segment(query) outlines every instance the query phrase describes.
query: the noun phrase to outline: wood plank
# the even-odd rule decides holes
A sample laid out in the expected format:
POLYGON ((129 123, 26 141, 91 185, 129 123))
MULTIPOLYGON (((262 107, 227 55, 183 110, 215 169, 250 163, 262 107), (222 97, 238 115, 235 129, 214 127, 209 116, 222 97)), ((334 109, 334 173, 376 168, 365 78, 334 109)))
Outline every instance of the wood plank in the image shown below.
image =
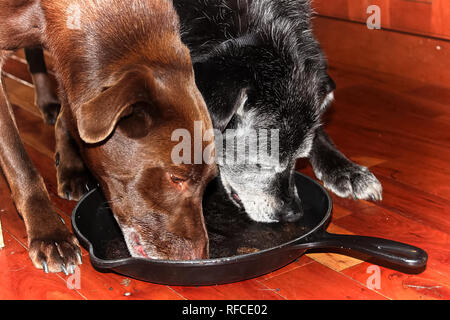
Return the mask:
POLYGON ((367 12, 369 5, 376 5, 380 8, 381 20, 381 24, 382 28, 391 29, 391 16, 390 12, 391 12, 390 0, 350 0, 348 6, 349 4, 349 10, 348 14, 349 20, 354 21, 363 22, 361 23, 366 23, 370 15, 367 12))
POLYGON ((33 85, 32 78, 28 68, 28 65, 21 59, 19 59, 15 56, 11 57, 13 58, 8 59, 4 65, 2 71, 11 74, 20 79, 30 84, 31 85, 33 85))
MULTIPOLYGON (((409 218, 378 206, 374 206, 337 220, 334 223, 339 226, 357 234, 376 237, 384 238, 417 246, 425 250, 429 254, 428 268, 444 274, 448 274, 448 263, 450 260, 450 235, 447 229, 443 231, 422 220, 428 215, 428 211, 422 211, 422 219, 417 217, 409 218)), ((412 212, 415 209, 411 208, 412 212)))
POLYGON ((431 168, 434 168, 448 172, 447 161, 449 153, 448 149, 442 146, 430 144, 425 142, 407 137, 403 134, 394 135, 387 133, 385 134, 382 127, 376 128, 370 128, 347 119, 341 118, 335 125, 326 127, 330 135, 334 141, 349 158, 358 157, 362 154, 372 157, 390 159, 401 159, 401 161, 409 161, 422 168, 424 163, 431 168))
POLYGON ((18 299, 23 300, 37 299, 50 300, 80 300, 84 299, 76 291, 68 289, 67 285, 64 280, 57 275, 53 274, 46 274, 41 270, 35 269, 29 259, 27 250, 23 247, 7 232, 5 232, 5 239, 6 247, 0 251, 0 300, 18 299))
POLYGON ((314 31, 332 66, 335 63, 341 63, 358 68, 362 68, 417 80, 437 85, 450 86, 450 74, 447 70, 447 63, 450 59, 450 42, 446 41, 421 37, 389 31, 369 30, 365 25, 321 17, 315 17, 314 22, 314 31))
POLYGON ((433 34, 432 26, 433 14, 433 5, 432 1, 406 1, 390 0, 390 25, 392 29, 399 30, 403 30, 426 35, 433 34))
POLYGON ((384 196, 383 201, 378 204, 378 206, 401 215, 405 217, 422 223, 433 228, 446 233, 450 233, 450 221, 446 218, 450 212, 450 200, 445 199, 425 193, 423 190, 413 188, 401 183, 396 182, 380 175, 379 177, 384 189, 384 196))
POLYGON ((441 170, 437 169, 432 166, 418 166, 416 162, 409 159, 401 158, 403 159, 396 159, 376 166, 373 170, 375 174, 389 178, 393 180, 430 194, 441 198, 446 199, 450 193, 450 172, 447 170, 441 170), (413 175, 410 173, 412 172, 416 173, 413 175), (420 179, 416 178, 420 175, 420 179))
POLYGON ((450 17, 450 6, 448 5, 448 1, 444 0, 433 0, 433 16, 432 27, 433 33, 446 39, 450 39, 450 19, 447 18, 450 17))
POLYGON ((349 5, 347 0, 336 0, 332 1, 322 0, 314 0, 313 3, 313 7, 315 11, 322 15, 342 18, 347 20, 348 16, 348 5, 349 5))
MULTIPOLYGON (((374 290, 385 296, 389 297, 396 300, 448 300, 450 297, 450 282, 447 274, 433 270, 432 268, 428 268, 424 273, 418 274, 407 274, 403 273, 383 267, 379 267, 380 273, 380 279, 379 281, 380 287, 374 290)), ((369 278, 373 273, 369 268, 374 267, 372 263, 365 262, 361 264, 350 268, 343 271, 344 274, 359 282, 363 285, 367 285, 369 278)))
POLYGON ((349 121, 363 125, 371 129, 376 129, 383 128, 383 134, 399 135, 413 139, 422 141, 428 144, 447 145, 450 141, 450 124, 438 121, 424 121, 425 119, 432 120, 445 114, 446 109, 442 104, 426 103, 426 104, 402 95, 393 94, 380 89, 361 85, 362 86, 349 87, 336 91, 336 101, 335 106, 340 112, 336 111, 333 115, 333 120, 338 122, 349 121), (349 120, 348 113, 353 110, 354 114, 349 120), (361 109, 354 108, 355 104, 359 106, 364 105, 361 109))
POLYGON ((342 150, 346 155, 358 162, 363 154, 367 157, 377 159, 392 159, 378 164, 373 168, 376 173, 399 182, 413 186, 431 195, 436 195, 444 199, 447 198, 450 183, 448 178, 450 173, 447 165, 450 155, 448 147, 449 141, 449 123, 444 121, 446 112, 446 106, 417 99, 412 101, 410 93, 411 89, 407 89, 409 97, 401 93, 397 94, 385 93, 387 89, 374 85, 372 88, 348 85, 336 92, 336 102, 332 108, 328 131, 338 146, 345 146, 342 150), (407 109, 400 111, 399 106, 409 105, 407 109), (410 173, 415 171, 423 178, 417 179, 416 175, 410 173))
POLYGON ((381 27, 384 29, 411 33, 422 36, 426 36, 437 37, 443 39, 450 39, 450 24, 446 18, 449 16, 450 10, 446 0, 341 0, 337 1, 319 0, 313 0, 313 6, 315 10, 320 16, 336 18, 363 23, 365 24, 369 16, 366 9, 371 5, 377 5, 380 9, 381 17, 381 27))
POLYGON ((44 124, 43 119, 28 111, 13 104, 13 109, 21 137, 24 142, 44 154, 50 159, 54 159, 55 147, 54 127, 49 125, 44 124))
POLYGON ((4 246, 4 240, 2 228, 1 223, 1 217, 0 219, 0 248, 1 250, 4 246))
POLYGON ((15 80, 8 77, 4 77, 4 82, 9 100, 11 103, 17 105, 38 117, 42 117, 40 112, 34 101, 35 99, 34 88, 20 83, 15 80))
MULTIPOLYGON (((27 62, 21 57, 17 53, 7 60, 7 61, 3 67, 3 71, 8 74, 10 74, 30 85, 34 85, 32 79, 27 62)), ((58 86, 57 81, 52 70, 53 66, 52 64, 48 64, 47 66, 49 78, 50 78, 53 89, 55 93, 58 86)), ((46 55, 43 56, 46 58, 46 55)))
POLYGON ((422 86, 418 87, 406 92, 408 94, 412 96, 416 99, 424 99, 427 101, 433 101, 447 107, 450 105, 450 89, 448 88, 427 84, 422 86))
MULTIPOLYGON (((367 257, 363 255, 359 255, 358 258, 353 257, 346 255, 339 254, 333 253, 326 252, 322 253, 308 253, 307 256, 317 262, 331 269, 339 272, 351 267, 361 264, 367 257)), ((328 227, 327 232, 331 233, 338 234, 354 235, 355 234, 343 228, 339 227, 333 223, 328 227)))
MULTIPOLYGON (((28 244, 27 243, 27 239, 25 226, 23 220, 19 216, 11 198, 11 193, 7 184, 3 176, 0 176, 0 217, 2 220, 3 226, 3 230, 8 232, 18 241, 24 245, 28 244)), ((31 260, 29 263, 31 264, 31 260)))
MULTIPOLYGON (((88 257, 83 257, 84 262, 79 268, 80 280, 79 284, 80 286, 77 290, 82 296, 89 300, 183 300, 185 298, 167 286, 152 284, 128 278, 124 276, 112 273, 101 273, 94 269, 90 263, 88 257)), ((69 277, 62 276, 66 279, 69 277)))
MULTIPOLYGON (((396 141, 400 137, 390 135, 382 142, 371 134, 366 135, 366 131, 353 124, 353 125, 348 124, 342 128, 329 130, 333 138, 338 146, 346 145, 342 149, 348 156, 357 152, 380 152, 384 153, 379 157, 389 157, 389 155, 397 154, 420 168, 424 165, 437 168, 438 172, 447 168, 447 162, 441 155, 446 152, 440 152, 443 148, 436 148, 428 144, 418 143, 423 148, 417 147, 412 147, 413 141, 407 138, 401 139, 402 143, 396 141), (362 141, 371 141, 363 145, 362 141), (421 150, 419 157, 416 150, 421 150), (353 128, 347 132, 347 128, 353 128), (402 146, 408 146, 405 150, 402 146)), ((450 230, 448 220, 445 219, 445 212, 448 212, 449 204, 448 197, 440 197, 432 194, 437 190, 436 185, 421 185, 420 189, 393 179, 389 176, 385 177, 382 176, 383 171, 379 172, 375 166, 373 170, 380 180, 384 188, 384 200, 379 204, 383 207, 430 224, 434 227, 444 231, 450 230), (423 216, 423 212, 428 213, 423 216)), ((364 209, 365 202, 356 202, 349 200, 333 197, 334 202, 354 212, 358 210, 364 209)), ((405 170, 405 175, 409 174, 418 180, 422 178, 405 170)), ((441 178, 438 185, 448 185, 448 181, 441 178)), ((372 133, 381 132, 382 129, 370 131, 372 133)), ((403 170, 400 168, 392 167, 396 170, 403 170)))
POLYGON ((370 94, 368 90, 362 93, 357 90, 352 91, 349 86, 337 92, 337 101, 334 107, 332 122, 328 129, 337 145, 346 145, 342 150, 349 156, 363 154, 377 158, 394 159, 373 167, 374 172, 378 175, 384 176, 382 181, 385 186, 385 198, 382 204, 387 208, 410 215, 410 203, 417 205, 419 210, 416 214, 418 218, 423 210, 429 213, 426 217, 419 217, 427 220, 438 228, 448 228, 448 223, 442 217, 448 205, 448 195, 447 191, 450 185, 448 177, 449 173, 447 163, 450 156, 448 149, 449 142, 447 132, 449 128, 439 127, 432 119, 441 117, 445 109, 435 105, 415 103, 410 100, 390 94, 387 98, 384 90, 376 90, 370 94), (405 112, 397 110, 396 106, 404 105, 407 101, 412 108, 405 112), (443 129, 443 134, 437 129, 443 129), (360 108, 353 108, 356 104, 360 108), (351 112, 352 116, 348 117, 351 112))
POLYGON ((266 280, 277 276, 303 266, 314 262, 314 260, 310 258, 306 255, 303 255, 293 263, 292 263, 285 267, 278 270, 276 270, 268 274, 264 275, 257 279, 259 281, 266 280))
POLYGON ((324 299, 339 300, 350 300, 354 299, 375 300, 383 300, 387 298, 369 289, 355 281, 347 277, 316 262, 304 266, 282 274, 261 282, 268 287, 274 290, 287 299, 300 300, 320 300, 324 299))
POLYGON ((279 295, 276 289, 269 288, 256 280, 249 280, 231 284, 217 286, 199 287, 185 287, 171 286, 172 289, 189 300, 283 300, 284 298, 279 295))
MULTIPOLYGON (((450 278, 448 272, 448 262, 450 258, 450 253, 449 249, 450 239, 449 235, 431 228, 425 223, 418 221, 407 219, 381 208, 373 207, 362 212, 340 219, 336 223, 351 230, 355 230, 366 235, 376 236, 412 244, 420 247, 427 251, 429 258, 429 262, 425 272, 418 274, 407 274, 384 267, 380 267, 381 273, 380 287, 377 291, 394 299, 448 299, 450 294, 450 278), (371 221, 367 223, 358 224, 364 221, 371 221)), ((342 272, 365 285, 369 276, 367 268, 373 264, 370 260, 362 264, 345 270, 342 272)))

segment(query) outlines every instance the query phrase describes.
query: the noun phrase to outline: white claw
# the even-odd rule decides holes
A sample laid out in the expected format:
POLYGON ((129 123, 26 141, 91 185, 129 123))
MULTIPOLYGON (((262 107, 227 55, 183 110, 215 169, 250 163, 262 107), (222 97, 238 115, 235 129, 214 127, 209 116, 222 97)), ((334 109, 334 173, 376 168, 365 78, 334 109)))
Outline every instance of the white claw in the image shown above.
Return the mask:
POLYGON ((77 256, 79 265, 82 265, 82 257, 80 253, 78 252, 77 251, 77 256))
POLYGON ((46 261, 45 260, 42 264, 44 272, 48 274, 49 272, 48 266, 46 261))

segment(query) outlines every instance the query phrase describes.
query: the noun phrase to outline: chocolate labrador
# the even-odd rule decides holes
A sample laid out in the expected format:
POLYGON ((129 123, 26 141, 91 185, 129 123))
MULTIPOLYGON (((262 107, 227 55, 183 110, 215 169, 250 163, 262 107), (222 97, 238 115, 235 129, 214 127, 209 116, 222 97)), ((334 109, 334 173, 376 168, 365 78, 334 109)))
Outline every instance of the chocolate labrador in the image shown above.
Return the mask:
MULTIPOLYGON (((206 184, 216 175, 216 166, 205 162, 194 164, 175 164, 172 160, 172 151, 177 142, 172 141, 172 132, 181 128, 194 133, 194 122, 200 123, 203 133, 213 128, 203 97, 196 87, 189 50, 181 43, 178 18, 170 0, 136 0, 131 3, 118 0, 0 0, 0 68, 13 51, 19 48, 45 46, 52 56, 59 86, 60 113, 58 101, 54 95, 42 95, 42 86, 37 86, 41 99, 37 100, 46 121, 50 123, 56 122, 56 155, 58 190, 59 195, 70 200, 78 200, 86 192, 93 176, 100 185, 124 234, 129 251, 133 256, 160 259, 200 259, 208 256, 208 239, 202 213, 202 197, 206 184)), ((2 84, 0 91, 0 162, 17 208, 25 223, 28 236, 29 254, 35 266, 47 272, 70 272, 82 261, 78 242, 62 222, 50 200, 44 181, 31 162, 21 141, 15 121, 2 84)), ((34 72, 34 80, 49 81, 39 64, 34 72)), ((200 146, 205 149, 210 145, 206 140, 200 146)))

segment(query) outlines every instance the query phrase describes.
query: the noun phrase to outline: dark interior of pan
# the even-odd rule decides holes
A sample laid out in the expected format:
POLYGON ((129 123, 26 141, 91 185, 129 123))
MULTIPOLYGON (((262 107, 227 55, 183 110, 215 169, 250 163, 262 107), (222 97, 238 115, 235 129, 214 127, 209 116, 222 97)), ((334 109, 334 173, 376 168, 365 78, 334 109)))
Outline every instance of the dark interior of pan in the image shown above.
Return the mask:
POLYGON ((331 216, 332 206, 331 198, 321 185, 304 175, 296 174, 296 182, 304 209, 304 217, 296 223, 262 224, 251 221, 247 215, 232 204, 216 182, 210 184, 204 198, 204 213, 210 240, 210 259, 198 261, 164 261, 130 257, 121 232, 104 198, 99 190, 93 190, 81 200, 75 209, 72 218, 74 230, 81 243, 89 252, 92 265, 98 270, 104 272, 114 272, 148 282, 171 285, 209 285, 235 282, 257 277, 283 267, 301 256, 309 248, 337 248, 355 250, 408 267, 415 268, 425 267, 427 259, 426 253, 421 249, 400 243, 382 239, 366 237, 331 235, 325 232, 331 216))

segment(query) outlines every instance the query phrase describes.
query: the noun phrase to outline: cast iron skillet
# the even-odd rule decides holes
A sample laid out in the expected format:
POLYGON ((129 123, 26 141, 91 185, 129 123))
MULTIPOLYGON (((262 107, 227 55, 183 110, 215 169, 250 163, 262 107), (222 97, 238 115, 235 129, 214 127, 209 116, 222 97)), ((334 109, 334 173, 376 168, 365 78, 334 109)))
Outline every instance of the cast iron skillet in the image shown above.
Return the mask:
POLYGON ((127 250, 120 230, 100 191, 93 190, 83 198, 74 210, 72 217, 73 228, 82 245, 89 251, 91 263, 98 270, 104 272, 115 272, 133 278, 154 283, 170 285, 210 285, 236 282, 260 276, 280 268, 290 263, 310 249, 320 249, 346 251, 356 251, 409 270, 423 269, 427 262, 427 254, 422 249, 405 244, 384 239, 360 236, 338 235, 327 233, 326 229, 331 218, 332 202, 328 193, 320 184, 301 174, 296 174, 296 184, 303 202, 305 212, 304 217, 296 226, 251 223, 242 212, 217 212, 217 198, 221 195, 214 190, 205 196, 204 209, 211 242, 211 253, 219 258, 197 261, 164 261, 130 257, 127 250), (240 253, 235 251, 237 244, 241 241, 246 246, 257 247, 250 253, 240 253), (269 238, 280 234, 288 236, 273 241, 269 238), (292 236, 292 230, 298 234, 292 236), (228 223, 220 223, 228 219, 228 223))

